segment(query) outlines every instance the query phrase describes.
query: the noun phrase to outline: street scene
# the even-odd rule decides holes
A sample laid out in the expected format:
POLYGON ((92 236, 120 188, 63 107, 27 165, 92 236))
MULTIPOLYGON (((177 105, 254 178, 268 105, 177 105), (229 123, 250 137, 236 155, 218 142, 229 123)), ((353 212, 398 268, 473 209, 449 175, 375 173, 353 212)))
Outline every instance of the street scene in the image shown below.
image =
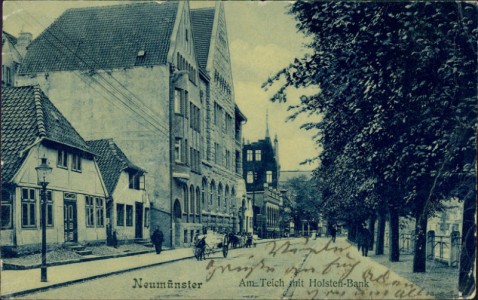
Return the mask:
POLYGON ((367 2, 345 1, 4 1, 2 35, 0 298, 5 299, 428 299, 469 299, 476 295, 476 211, 478 56, 478 5, 473 1, 387 1, 367 2))
POLYGON ((250 298, 269 299, 293 298, 298 299, 395 299, 399 298, 430 299, 430 295, 425 290, 402 278, 380 265, 360 256, 354 247, 347 243, 341 238, 335 244, 328 239, 307 240, 303 239, 279 240, 261 244, 253 249, 244 248, 232 251, 227 258, 222 258, 219 253, 212 254, 209 258, 203 261, 194 261, 190 259, 129 272, 37 293, 22 297, 26 299, 58 299, 67 295, 73 299, 92 299, 96 298, 115 299, 189 299, 228 299, 232 296, 237 299, 246 299, 250 298), (175 287, 178 282, 187 286, 175 287))

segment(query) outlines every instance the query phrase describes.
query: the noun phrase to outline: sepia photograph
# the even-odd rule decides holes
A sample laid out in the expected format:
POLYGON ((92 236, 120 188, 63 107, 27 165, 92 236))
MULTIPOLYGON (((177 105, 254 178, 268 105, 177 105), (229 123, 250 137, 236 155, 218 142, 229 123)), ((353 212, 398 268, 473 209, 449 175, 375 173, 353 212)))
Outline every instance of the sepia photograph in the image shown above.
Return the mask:
POLYGON ((1 162, 0 299, 472 299, 476 298, 478 79, 478 4, 474 1, 313 1, 214 1, 190 0, 168 1, 82 1, 4 0, 2 4, 1 162))

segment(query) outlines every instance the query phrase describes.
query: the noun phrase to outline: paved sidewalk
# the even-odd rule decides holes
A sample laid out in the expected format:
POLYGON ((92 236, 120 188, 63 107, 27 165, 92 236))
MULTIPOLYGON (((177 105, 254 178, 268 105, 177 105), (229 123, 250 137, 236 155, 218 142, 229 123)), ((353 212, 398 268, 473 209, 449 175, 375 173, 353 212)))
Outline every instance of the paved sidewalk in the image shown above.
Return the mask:
MULTIPOLYGON (((185 259, 189 259, 193 257, 193 252, 191 247, 163 251, 161 254, 151 253, 115 258, 55 266, 48 267, 48 282, 40 282, 40 268, 25 270, 2 270, 0 273, 0 296, 2 299, 14 297, 65 285, 130 271, 185 259)), ((272 241, 273 239, 259 240, 258 243, 264 243, 272 241)))
POLYGON ((73 264, 48 267, 48 282, 40 282, 40 269, 20 270, 15 270, 1 271, 0 275, 1 287, 0 295, 2 299, 17 296, 35 291, 39 291, 54 287, 63 285, 120 273, 142 268, 185 259, 193 257, 193 253, 191 248, 180 248, 178 249, 164 251, 160 254, 150 253, 133 256, 92 261, 73 264))

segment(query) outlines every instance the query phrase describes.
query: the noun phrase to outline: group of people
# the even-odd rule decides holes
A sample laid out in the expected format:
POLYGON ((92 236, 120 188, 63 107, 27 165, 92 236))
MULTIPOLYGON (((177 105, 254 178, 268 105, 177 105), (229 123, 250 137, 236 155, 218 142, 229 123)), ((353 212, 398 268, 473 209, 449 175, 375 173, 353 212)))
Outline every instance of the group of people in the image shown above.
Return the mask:
POLYGON ((249 233, 244 232, 235 234, 235 233, 230 232, 228 236, 229 238, 229 242, 232 244, 233 248, 241 247, 243 246, 247 248, 252 246, 253 242, 253 238, 252 233, 248 232, 249 233))

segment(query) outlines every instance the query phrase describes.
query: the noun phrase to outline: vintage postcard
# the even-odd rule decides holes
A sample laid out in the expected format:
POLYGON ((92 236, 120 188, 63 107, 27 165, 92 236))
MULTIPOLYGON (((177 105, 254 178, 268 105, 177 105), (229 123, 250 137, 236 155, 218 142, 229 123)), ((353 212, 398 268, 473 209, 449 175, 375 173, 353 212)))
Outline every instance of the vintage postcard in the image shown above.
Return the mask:
POLYGON ((476 226, 478 5, 473 1, 13 1, 3 1, 2 35, 0 297, 4 299, 471 299, 476 297, 476 226))

